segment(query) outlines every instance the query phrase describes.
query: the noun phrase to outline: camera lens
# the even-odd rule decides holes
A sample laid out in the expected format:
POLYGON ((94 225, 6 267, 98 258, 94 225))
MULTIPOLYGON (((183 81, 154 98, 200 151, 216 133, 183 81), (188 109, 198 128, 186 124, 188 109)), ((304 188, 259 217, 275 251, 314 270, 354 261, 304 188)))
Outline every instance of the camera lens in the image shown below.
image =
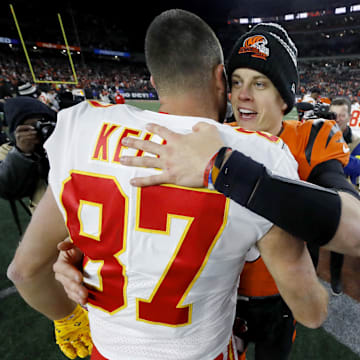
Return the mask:
POLYGON ((42 132, 42 136, 45 141, 51 134, 54 128, 52 126, 48 125, 46 126, 44 126, 41 131, 42 132))

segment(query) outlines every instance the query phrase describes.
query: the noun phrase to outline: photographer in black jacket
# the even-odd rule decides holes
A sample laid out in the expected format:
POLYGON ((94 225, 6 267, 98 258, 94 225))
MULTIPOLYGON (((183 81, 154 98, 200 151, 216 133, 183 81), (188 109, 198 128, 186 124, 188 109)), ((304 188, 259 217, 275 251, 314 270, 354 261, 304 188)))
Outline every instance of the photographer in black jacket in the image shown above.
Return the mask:
POLYGON ((33 211, 43 194, 47 186, 47 179, 49 168, 48 160, 43 145, 45 141, 50 135, 54 128, 56 123, 57 113, 35 98, 24 96, 19 96, 7 100, 4 105, 4 115, 8 126, 8 130, 10 141, 0 146, 0 197, 11 200, 29 197, 30 201, 29 205, 30 211, 33 211))

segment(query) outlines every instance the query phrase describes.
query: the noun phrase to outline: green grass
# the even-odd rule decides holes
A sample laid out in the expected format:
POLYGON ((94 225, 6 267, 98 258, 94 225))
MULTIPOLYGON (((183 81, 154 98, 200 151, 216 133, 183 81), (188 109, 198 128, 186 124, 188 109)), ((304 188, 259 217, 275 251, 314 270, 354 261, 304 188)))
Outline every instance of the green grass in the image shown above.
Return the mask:
MULTIPOLYGON (((16 293, 0 299, 0 360, 64 360, 68 358, 62 354, 55 342, 53 326, 52 322, 26 304, 24 300, 16 293)), ((14 254, 21 237, 13 217, 8 200, 0 199, 0 290, 8 288, 14 284, 6 277, 6 270, 14 254)), ((17 206, 23 231, 25 230, 30 218, 23 208, 18 203, 17 206)))
MULTIPOLYGON (((9 262, 13 256, 18 243, 20 239, 20 235, 15 223, 10 207, 10 203, 6 200, 0 198, 1 217, 0 218, 0 290, 8 287, 13 284, 7 279, 6 274, 6 270, 8 266, 9 262)), ((26 213, 24 209, 17 203, 18 210, 22 228, 24 231, 28 222, 30 218, 26 213)))
POLYGON ((141 109, 148 110, 156 112, 159 110, 160 104, 158 101, 154 101, 138 100, 126 100, 126 104, 135 106, 141 109))
POLYGON ((284 117, 284 120, 298 120, 298 114, 296 109, 294 107, 291 112, 284 117))
POLYGON ((46 318, 35 311, 26 304, 19 295, 15 294, 1 300, 0 321, 1 321, 0 342, 0 356, 2 360, 64 360, 68 358, 62 354, 55 342, 54 329, 51 321, 46 318))
MULTIPOLYGON (((0 360, 63 360, 67 359, 60 351, 55 343, 52 322, 28 306, 19 295, 16 293, 0 299, 0 360)), ((290 360, 359 360, 360 358, 322 329, 311 330, 298 325, 297 329, 298 335, 294 344, 290 360)), ((6 277, 6 270, 15 252, 20 237, 11 212, 9 202, 0 198, 0 290, 13 285, 6 277)), ((135 102, 136 106, 143 107, 157 112, 159 106, 157 102, 152 103, 144 102, 135 102)), ((19 216, 24 230, 29 221, 29 217, 22 208, 18 205, 19 216)), ((251 346, 248 353, 248 359, 253 360, 253 349, 251 346)), ((286 118, 296 118, 296 113, 292 112, 286 118)))

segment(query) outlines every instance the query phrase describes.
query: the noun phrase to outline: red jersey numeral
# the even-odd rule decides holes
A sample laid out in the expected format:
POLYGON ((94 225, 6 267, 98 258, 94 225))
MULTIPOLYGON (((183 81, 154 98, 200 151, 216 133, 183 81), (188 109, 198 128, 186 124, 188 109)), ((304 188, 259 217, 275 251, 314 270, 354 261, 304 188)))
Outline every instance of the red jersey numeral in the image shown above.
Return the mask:
POLYGON ((148 300, 142 299, 137 299, 138 319, 146 321, 175 326, 191 323, 191 305, 181 305, 206 263, 208 257, 220 234, 225 222, 224 214, 227 201, 224 196, 220 194, 167 186, 159 186, 140 189, 140 206, 138 220, 138 229, 168 233, 169 231, 171 217, 186 219, 188 223, 180 241, 162 276, 148 300), (150 206, 156 202, 157 206, 150 206))
POLYGON ((359 119, 360 115, 360 111, 356 110, 354 110, 351 115, 350 121, 349 122, 349 126, 354 127, 358 126, 360 127, 359 119))
MULTIPOLYGON (((228 206, 228 202, 223 195, 205 190, 193 190, 171 186, 158 186, 138 189, 136 231, 170 233, 171 219, 178 218, 186 220, 187 224, 176 249, 154 289, 149 299, 137 299, 137 320, 171 326, 183 326, 191 322, 192 304, 182 305, 188 293, 200 275, 215 244, 225 226, 228 206)), ((103 262, 100 273, 102 287, 98 289, 90 289, 89 303, 110 313, 120 310, 127 306, 126 291, 127 279, 124 266, 117 257, 126 250, 126 236, 128 200, 115 178, 98 175, 73 172, 70 178, 65 181, 62 196, 62 201, 67 217, 67 224, 72 240, 91 260, 103 262), (98 237, 85 233, 82 226, 80 210, 83 203, 99 204, 101 212, 98 237)))
POLYGON ((93 305, 101 308, 110 313, 117 311, 126 306, 126 296, 125 296, 127 281, 125 274, 125 269, 118 259, 118 257, 125 249, 128 200, 115 178, 72 172, 71 176, 64 184, 62 195, 62 201, 67 217, 67 226, 72 240, 86 255, 91 261, 103 261, 100 272, 101 282, 101 290, 92 288, 89 289, 89 302, 93 305), (82 229, 81 214, 79 213, 80 205, 84 201, 102 205, 101 209, 98 240, 94 240, 94 236, 90 235, 87 236, 82 229))

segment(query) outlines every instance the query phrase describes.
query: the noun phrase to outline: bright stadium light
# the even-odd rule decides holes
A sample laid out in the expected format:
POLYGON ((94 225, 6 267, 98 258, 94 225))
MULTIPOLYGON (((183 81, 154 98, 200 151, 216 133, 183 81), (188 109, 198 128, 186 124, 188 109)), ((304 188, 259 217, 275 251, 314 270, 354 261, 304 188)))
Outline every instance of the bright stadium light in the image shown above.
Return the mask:
POLYGON ((254 23, 259 23, 263 20, 260 18, 252 18, 251 22, 254 23))
POLYGON ((335 14, 342 14, 346 13, 346 7, 338 7, 340 8, 335 8, 335 14))
POLYGON ((284 18, 286 21, 293 20, 294 20, 295 17, 294 14, 288 14, 284 16, 284 18))
POLYGON ((308 17, 308 13, 306 12, 302 12, 304 13, 298 13, 296 17, 298 19, 306 19, 308 17))
POLYGON ((360 11, 360 4, 355 4, 357 5, 353 5, 350 7, 350 11, 353 12, 360 11))
POLYGON ((247 18, 240 18, 239 21, 240 24, 248 24, 249 23, 249 19, 247 18))

